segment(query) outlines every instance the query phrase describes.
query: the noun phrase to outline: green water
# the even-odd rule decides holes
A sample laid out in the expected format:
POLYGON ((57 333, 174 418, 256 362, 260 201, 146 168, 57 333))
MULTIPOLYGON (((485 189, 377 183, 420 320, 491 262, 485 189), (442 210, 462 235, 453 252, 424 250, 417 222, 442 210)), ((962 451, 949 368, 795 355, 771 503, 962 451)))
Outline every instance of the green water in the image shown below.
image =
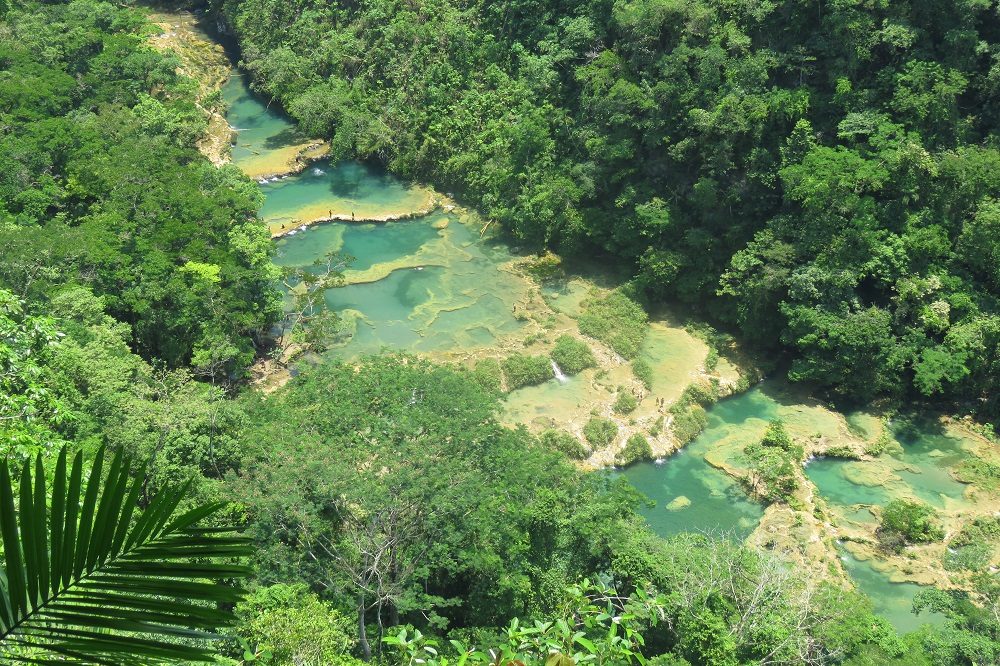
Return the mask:
POLYGON ((926 611, 916 614, 912 613, 912 603, 914 597, 923 587, 913 583, 893 583, 886 574, 874 568, 870 562, 858 560, 846 552, 842 552, 841 559, 844 566, 858 587, 870 597, 875 611, 887 619, 899 632, 904 633, 912 631, 924 624, 941 625, 946 619, 942 614, 926 611))
POLYGON ((379 224, 356 223, 352 224, 326 224, 316 225, 294 235, 277 239, 276 243, 277 251, 275 261, 278 265, 301 267, 308 266, 327 253, 341 252, 352 256, 351 268, 357 270, 367 269, 377 264, 391 261, 399 257, 415 254, 428 242, 438 237, 438 231, 425 221, 414 220, 379 224))
POLYGON ((863 470, 867 463, 852 461, 845 461, 833 458, 824 458, 811 461, 806 468, 806 475, 815 484, 821 495, 833 504, 847 506, 859 504, 870 505, 883 505, 891 499, 888 490, 883 485, 863 485, 850 480, 848 474, 852 469, 863 470))
MULTIPOLYGON (((339 357, 354 357, 388 348, 413 352, 464 351, 494 345, 500 337, 517 332, 523 325, 512 316, 514 301, 525 296, 528 285, 499 266, 513 257, 505 246, 490 239, 480 239, 478 231, 441 212, 403 221, 376 223, 350 222, 320 224, 302 228, 302 221, 357 212, 359 218, 398 217, 427 207, 427 192, 410 186, 374 167, 356 162, 331 163, 325 160, 313 163, 301 173, 260 183, 266 199, 260 214, 275 230, 295 231, 276 240, 276 264, 303 268, 335 251, 354 257, 346 276, 350 285, 327 291, 326 303, 353 323, 353 335, 330 353, 339 357)), ((233 76, 222 91, 229 106, 227 119, 238 131, 232 160, 243 169, 267 171, 272 163, 280 166, 289 158, 288 147, 304 141, 287 118, 250 93, 242 76, 233 76)))
MULTIPOLYGON (((328 226, 346 226, 343 250, 358 257, 355 269, 388 267, 392 269, 386 276, 376 280, 329 290, 326 295, 327 306, 359 318, 351 341, 334 351, 338 356, 352 356, 377 352, 384 348, 417 352, 465 351, 494 345, 500 337, 518 332, 523 324, 513 317, 513 304, 525 291, 524 281, 498 268, 499 264, 511 258, 504 246, 479 239, 476 231, 456 222, 437 231, 430 226, 437 216, 379 225, 367 231, 340 224, 328 226)), ((302 256, 314 249, 309 239, 311 231, 286 240, 285 248, 302 256)))
MULTIPOLYGON (((741 447, 775 417, 789 418, 795 408, 775 399, 773 390, 766 384, 712 406, 708 411, 709 423, 705 431, 679 453, 660 463, 642 463, 622 472, 635 487, 656 503, 654 507, 644 510, 644 515, 656 533, 667 536, 684 531, 707 531, 745 538, 759 523, 763 507, 750 500, 733 478, 706 463, 705 456, 737 461, 741 447), (682 495, 691 503, 675 501, 682 495)), ((865 466, 876 463, 826 459, 810 461, 805 471, 820 493, 841 515, 852 521, 872 523, 874 518, 864 505, 883 505, 898 493, 938 502, 961 497, 964 486, 947 475, 947 467, 961 458, 961 442, 941 433, 933 422, 920 421, 893 428, 903 447, 901 451, 881 458, 893 479, 888 485, 865 485, 865 466)), ((875 610, 886 617, 899 631, 911 631, 922 623, 943 621, 940 615, 924 613, 918 617, 910 612, 914 594, 922 588, 919 584, 891 582, 890 576, 844 551, 841 559, 859 589, 872 598, 875 610)))
POLYGON ((326 159, 312 164, 300 174, 270 181, 261 187, 267 197, 259 214, 270 223, 285 223, 292 226, 297 222, 355 213, 360 217, 378 217, 381 211, 386 217, 408 211, 409 207, 420 208, 419 202, 410 187, 375 167, 356 162, 348 161, 333 164, 326 159))
POLYGON ((892 433, 902 447, 902 452, 892 456, 909 467, 896 470, 902 481, 907 484, 918 498, 941 509, 962 500, 967 486, 955 480, 949 470, 966 458, 962 440, 948 435, 942 431, 939 424, 931 420, 918 418, 911 420, 898 420, 892 424, 892 433))
POLYGON ((623 473, 633 486, 655 502, 655 506, 644 510, 644 515, 654 531, 665 536, 685 531, 704 531, 744 538, 755 529, 763 513, 761 505, 749 499, 737 482, 724 472, 713 467, 705 461, 706 454, 719 449, 750 420, 762 424, 776 415, 776 403, 756 388, 743 394, 720 402, 710 409, 708 427, 692 442, 679 452, 661 463, 641 463, 627 468, 623 473), (682 508, 666 508, 679 497, 685 497, 691 504, 682 508))
POLYGON ((222 95, 227 107, 226 118, 230 125, 237 133, 237 138, 231 153, 232 161, 238 166, 257 157, 264 152, 273 151, 305 140, 290 119, 278 111, 267 106, 249 90, 246 84, 245 77, 237 74, 231 77, 222 88, 222 95))

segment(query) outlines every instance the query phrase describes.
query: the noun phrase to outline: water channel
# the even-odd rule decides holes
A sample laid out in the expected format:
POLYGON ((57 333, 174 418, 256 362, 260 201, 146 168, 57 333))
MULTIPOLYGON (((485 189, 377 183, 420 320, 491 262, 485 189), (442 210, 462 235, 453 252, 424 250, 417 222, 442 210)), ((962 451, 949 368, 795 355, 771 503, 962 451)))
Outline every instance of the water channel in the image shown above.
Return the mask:
MULTIPOLYGON (((355 258, 345 276, 347 286, 328 291, 325 301, 354 325, 351 339, 330 353, 343 358, 388 349, 418 352, 486 348, 504 336, 516 333, 523 324, 513 315, 513 306, 529 288, 524 279, 501 268, 513 256, 504 244, 480 237, 479 230, 448 213, 439 212, 391 222, 336 222, 304 227, 302 222, 321 217, 350 214, 360 220, 393 216, 423 207, 427 190, 408 185, 367 164, 325 161, 313 162, 299 174, 258 180, 267 199, 260 214, 272 228, 295 232, 277 239, 277 264, 304 267, 332 252, 345 253, 355 258)), ((763 507, 747 497, 737 481, 705 460, 713 455, 738 455, 741 442, 761 433, 769 420, 796 410, 763 385, 711 407, 708 428, 682 451, 665 460, 635 465, 621 473, 655 503, 644 514, 652 528, 663 536, 691 529, 744 537, 752 532, 762 517, 763 507)), ((902 423, 893 433, 903 446, 886 457, 873 473, 871 464, 837 459, 812 460, 805 471, 817 490, 845 521, 873 521, 868 505, 882 505, 895 496, 915 497, 943 509, 960 507, 965 489, 948 472, 962 456, 963 443, 938 431, 932 422, 902 423)), ((290 121, 252 95, 238 74, 224 87, 229 122, 237 131, 232 160, 251 174, 267 174, 272 165, 288 163, 288 148, 305 142, 290 121)), ((917 585, 891 582, 887 575, 845 553, 842 559, 858 586, 873 598, 876 608, 902 630, 910 630, 929 618, 907 612, 917 585)), ((515 414, 525 422, 537 417, 538 406, 580 399, 581 381, 571 378, 516 392, 510 399, 515 414)), ((673 364, 669 333, 666 328, 650 338, 663 344, 643 352, 655 360, 673 364)), ((661 387, 666 395, 675 387, 661 387)))

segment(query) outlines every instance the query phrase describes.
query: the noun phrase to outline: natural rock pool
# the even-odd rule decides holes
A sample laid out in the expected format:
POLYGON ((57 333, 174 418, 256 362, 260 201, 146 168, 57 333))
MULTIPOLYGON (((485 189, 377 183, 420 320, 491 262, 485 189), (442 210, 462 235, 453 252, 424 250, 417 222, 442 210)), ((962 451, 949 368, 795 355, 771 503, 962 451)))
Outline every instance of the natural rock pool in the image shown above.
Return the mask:
MULTIPOLYGON (((345 275, 345 286, 327 291, 325 302, 353 326, 349 340, 329 353, 346 359, 385 348, 410 352, 437 353, 486 349, 514 339, 526 326, 516 309, 538 288, 523 276, 504 267, 515 257, 506 245, 482 235, 459 210, 435 210, 430 190, 402 182, 375 168, 354 162, 314 161, 296 174, 283 175, 302 150, 315 143, 297 133, 292 123, 251 95, 241 76, 234 76, 224 89, 230 124, 237 130, 232 160, 260 183, 266 198, 261 214, 276 236, 277 264, 304 267, 334 251, 355 257, 345 275), (303 227, 318 218, 356 219, 303 227), (366 223, 361 221, 411 217, 400 221, 366 223)), ((719 467, 740 466, 743 445, 761 436, 769 420, 781 416, 794 436, 864 440, 875 436, 862 427, 875 419, 861 414, 846 418, 827 409, 796 401, 765 384, 709 408, 707 429, 679 453, 662 460, 632 466, 621 473, 656 504, 643 513, 654 530, 665 536, 690 529, 728 534, 741 539, 756 531, 765 509, 746 495, 739 481, 719 467)), ((966 508, 966 487, 954 479, 949 471, 965 454, 965 442, 942 432, 934 420, 896 423, 892 433, 902 446, 872 460, 816 459, 807 464, 805 474, 845 530, 869 528, 875 518, 867 506, 883 504, 895 497, 915 497, 951 514, 966 508)), ((571 421, 605 399, 612 386, 629 380, 625 364, 599 376, 595 369, 510 393, 505 419, 573 429, 571 421)), ((636 415, 655 414, 654 396, 676 400, 686 383, 677 380, 700 373, 707 347, 681 329, 654 322, 641 354, 655 369, 652 391, 639 406, 636 415)), ((890 575, 843 550, 840 560, 857 585, 872 596, 878 609, 903 631, 931 618, 914 616, 907 611, 918 584, 893 582, 890 575)), ((552 311, 569 322, 578 312, 587 289, 573 287, 560 292, 541 290, 552 311)))

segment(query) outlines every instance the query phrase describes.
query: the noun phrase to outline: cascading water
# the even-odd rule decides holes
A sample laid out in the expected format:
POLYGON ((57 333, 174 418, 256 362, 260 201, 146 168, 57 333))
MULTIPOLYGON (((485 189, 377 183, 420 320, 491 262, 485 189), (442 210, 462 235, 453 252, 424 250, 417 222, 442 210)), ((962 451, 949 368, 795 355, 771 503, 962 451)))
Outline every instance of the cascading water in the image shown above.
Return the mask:
POLYGON ((558 365, 554 360, 551 360, 551 365, 553 372, 555 378, 561 383, 565 383, 569 381, 569 379, 562 371, 558 365))

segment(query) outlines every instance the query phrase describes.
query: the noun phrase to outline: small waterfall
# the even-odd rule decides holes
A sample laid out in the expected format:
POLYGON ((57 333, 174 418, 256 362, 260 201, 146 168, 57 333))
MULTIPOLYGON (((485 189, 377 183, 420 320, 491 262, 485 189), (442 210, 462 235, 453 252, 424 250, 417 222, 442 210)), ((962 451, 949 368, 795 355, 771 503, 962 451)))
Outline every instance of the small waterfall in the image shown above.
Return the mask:
POLYGON ((566 383, 569 379, 562 371, 554 360, 550 360, 553 373, 555 378, 561 383, 566 383))

